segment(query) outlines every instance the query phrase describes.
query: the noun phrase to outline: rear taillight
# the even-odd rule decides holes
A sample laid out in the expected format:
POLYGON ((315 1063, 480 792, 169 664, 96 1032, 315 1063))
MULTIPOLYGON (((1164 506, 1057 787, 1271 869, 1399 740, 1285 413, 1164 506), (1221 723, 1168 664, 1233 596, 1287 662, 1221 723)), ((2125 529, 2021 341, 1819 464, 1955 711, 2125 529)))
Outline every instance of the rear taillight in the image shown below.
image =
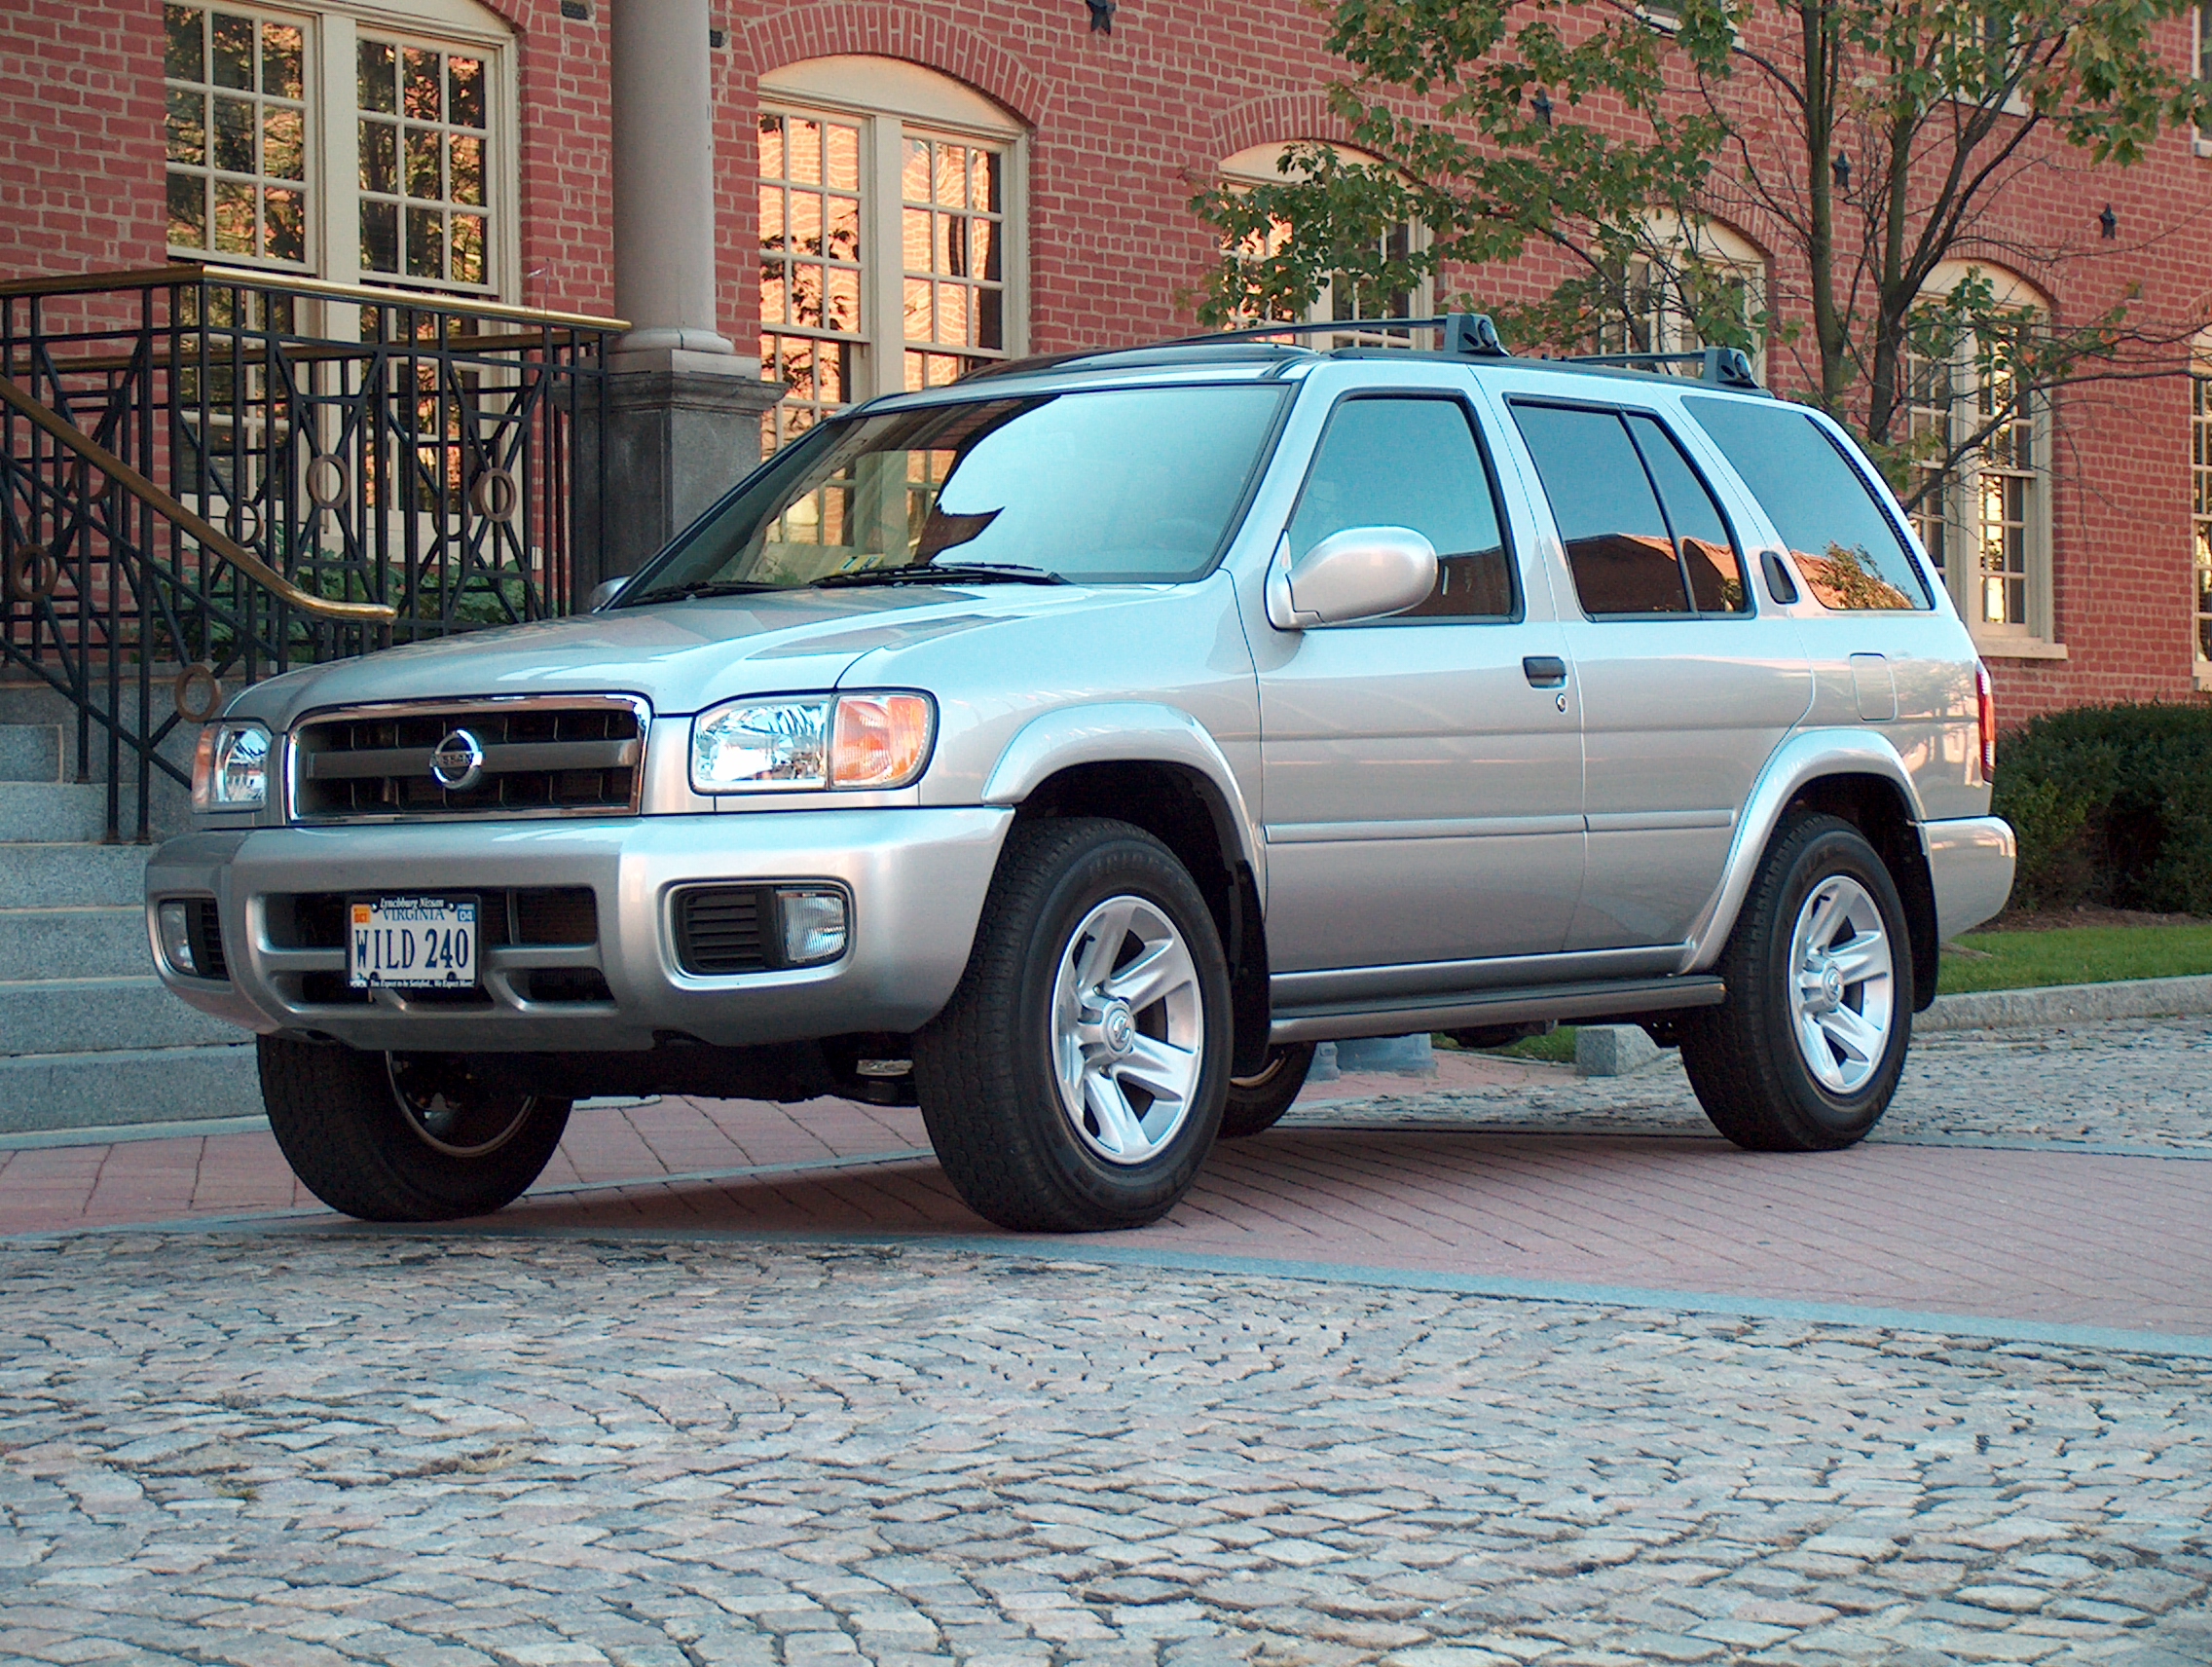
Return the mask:
POLYGON ((1985 666, 1977 661, 1975 669, 1977 695, 1981 778, 1983 783, 1993 783, 1996 764, 1997 737, 1997 713, 1993 685, 1985 666))

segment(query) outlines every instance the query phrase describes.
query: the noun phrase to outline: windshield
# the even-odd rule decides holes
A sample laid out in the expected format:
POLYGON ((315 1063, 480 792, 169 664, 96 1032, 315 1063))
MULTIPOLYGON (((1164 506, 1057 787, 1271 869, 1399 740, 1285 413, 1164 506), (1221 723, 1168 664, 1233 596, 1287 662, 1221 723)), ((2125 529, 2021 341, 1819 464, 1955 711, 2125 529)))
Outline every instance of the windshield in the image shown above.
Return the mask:
POLYGON ((619 598, 624 606, 682 595, 944 576, 967 582, 1154 582, 1189 579, 1209 571, 1241 505, 1287 390, 1276 384, 1082 391, 957 402, 832 422, 791 448, 712 511, 619 598))

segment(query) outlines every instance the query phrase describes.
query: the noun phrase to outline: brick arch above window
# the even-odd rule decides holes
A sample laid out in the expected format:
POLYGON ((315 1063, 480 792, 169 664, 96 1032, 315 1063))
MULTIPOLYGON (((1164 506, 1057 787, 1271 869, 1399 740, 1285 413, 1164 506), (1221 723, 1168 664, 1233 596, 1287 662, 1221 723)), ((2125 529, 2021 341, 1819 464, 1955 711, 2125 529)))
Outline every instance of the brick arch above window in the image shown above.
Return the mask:
POLYGON ((1312 140, 1343 146, 1352 145, 1351 130, 1334 111, 1325 91, 1303 91, 1270 94, 1233 106, 1215 119, 1209 151, 1199 165, 1208 171, 1223 160, 1261 146, 1278 146, 1286 141, 1312 140))
POLYGON ((793 7, 743 25, 731 42, 738 58, 762 79, 805 60, 848 56, 897 59, 947 76, 980 92, 1032 130, 1040 125, 1051 101, 1051 88, 1045 76, 978 32, 889 4, 833 4, 793 7))

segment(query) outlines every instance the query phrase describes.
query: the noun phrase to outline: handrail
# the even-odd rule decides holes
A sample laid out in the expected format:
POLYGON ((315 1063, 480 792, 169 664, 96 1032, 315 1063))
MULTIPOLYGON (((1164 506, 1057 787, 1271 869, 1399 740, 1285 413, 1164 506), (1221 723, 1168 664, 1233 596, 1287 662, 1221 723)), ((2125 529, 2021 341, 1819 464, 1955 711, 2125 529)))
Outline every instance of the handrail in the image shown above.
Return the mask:
POLYGON ((448 313, 577 329, 620 333, 631 329, 629 320, 508 305, 492 300, 431 292, 343 284, 291 274, 178 261, 166 267, 17 280, 0 283, 0 298, 45 296, 211 283, 279 290, 377 306, 448 313))
POLYGON ((0 399, 177 527, 224 561, 302 611, 323 618, 389 624, 397 619, 397 609, 387 604, 330 600, 306 592, 240 544, 20 388, 13 379, 0 374, 0 399))

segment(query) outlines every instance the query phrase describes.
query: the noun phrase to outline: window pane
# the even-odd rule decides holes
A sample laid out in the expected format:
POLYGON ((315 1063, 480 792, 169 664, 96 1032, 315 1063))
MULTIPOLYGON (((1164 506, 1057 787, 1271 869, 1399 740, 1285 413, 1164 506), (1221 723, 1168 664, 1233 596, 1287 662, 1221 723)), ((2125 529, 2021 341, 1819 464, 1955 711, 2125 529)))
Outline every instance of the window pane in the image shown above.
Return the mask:
POLYGON ((255 172, 254 142, 254 106, 251 100, 218 96, 214 100, 214 130, 213 159, 215 167, 238 173, 255 172))
POLYGON ((450 120, 458 127, 480 130, 486 129, 483 63, 476 58, 456 56, 449 59, 449 74, 451 85, 450 120))
POLYGON ((173 245, 204 248, 206 241, 206 184, 203 175, 171 173, 167 179, 168 242, 173 245))
POLYGON ((212 80, 215 86, 250 92, 254 87, 254 45, 255 25, 252 19, 217 13, 212 17, 211 37, 212 48, 211 58, 212 80))
POLYGON ((409 208, 406 213, 406 265, 409 276, 433 278, 444 278, 444 216, 433 209, 409 208))
POLYGON ((263 172, 271 178, 300 180, 305 178, 304 116, 300 110, 274 106, 265 108, 263 127, 263 172))
POLYGON ((166 94, 166 153, 168 161, 199 165, 204 163, 206 144, 204 95, 195 91, 169 89, 166 94))
POLYGON ((1426 537, 1439 552, 1438 589, 1407 616, 1507 617, 1514 612, 1514 588, 1490 477, 1462 406, 1451 399, 1373 398, 1348 400, 1332 415, 1290 525, 1291 556, 1300 558, 1324 537, 1351 528, 1385 526, 1407 527, 1426 537))
POLYGON ((264 93, 291 99, 303 97, 303 39, 301 30, 295 26, 266 22, 262 27, 262 89, 264 93))
POLYGON ((1840 610, 1924 609, 1933 605, 1903 543, 1863 480, 1806 413, 1785 405, 1691 395, 1683 403, 1728 460, 1777 530, 1816 599, 1825 607, 1840 610))
POLYGON ((1083 582, 1159 582, 1197 576, 1210 569, 1243 500, 1285 393, 1277 386, 1105 390, 960 402, 833 424, 756 476, 633 586, 639 602, 664 587, 717 579, 800 585, 835 574, 926 563, 998 562, 1040 567, 1083 582))
POLYGON ((451 278, 458 282, 481 283, 486 280, 485 221, 481 215, 456 214, 451 218, 451 278))
POLYGON ((457 135, 451 139, 450 161, 452 201, 460 204, 480 204, 484 203, 483 139, 457 135))
POLYGON ((197 82, 204 79, 203 13, 198 9, 172 5, 165 8, 166 40, 165 72, 169 78, 197 82))
POLYGON ((398 251, 397 205, 387 202, 364 201, 361 205, 361 234, 362 263, 367 271, 395 275, 399 270, 398 251))
POLYGON ((301 192, 277 188, 264 192, 264 209, 265 254, 272 258, 297 262, 305 259, 305 235, 303 198, 301 192))
POLYGON ((359 146, 360 162, 360 182, 362 189, 382 193, 395 193, 397 189, 397 128, 389 123, 363 121, 360 125, 359 146))
POLYGON ((1533 458, 1562 537, 1584 612, 1594 615, 1687 612, 1690 605, 1676 553, 1644 468, 1620 418, 1610 413, 1514 403, 1513 417, 1533 458))
POLYGON ((357 97, 361 110, 382 113, 394 113, 397 108, 395 85, 394 49, 391 44, 363 39, 357 45, 357 97))
POLYGON ((419 200, 435 201, 442 197, 440 170, 440 135, 436 130, 410 126, 405 130, 406 194, 419 200))
POLYGON ((1650 416, 1633 413, 1628 421, 1676 537, 1695 606, 1707 613, 1746 611, 1749 598, 1739 556, 1724 517, 1706 487, 1663 425, 1650 416))
POLYGON ((405 115, 423 121, 437 121, 443 118, 442 83, 438 54, 427 50, 408 49, 403 52, 403 78, 401 86, 401 104, 405 115))
POLYGON ((256 253, 256 232, 255 192, 253 186, 218 180, 214 187, 215 204, 213 247, 220 252, 249 254, 256 253))

